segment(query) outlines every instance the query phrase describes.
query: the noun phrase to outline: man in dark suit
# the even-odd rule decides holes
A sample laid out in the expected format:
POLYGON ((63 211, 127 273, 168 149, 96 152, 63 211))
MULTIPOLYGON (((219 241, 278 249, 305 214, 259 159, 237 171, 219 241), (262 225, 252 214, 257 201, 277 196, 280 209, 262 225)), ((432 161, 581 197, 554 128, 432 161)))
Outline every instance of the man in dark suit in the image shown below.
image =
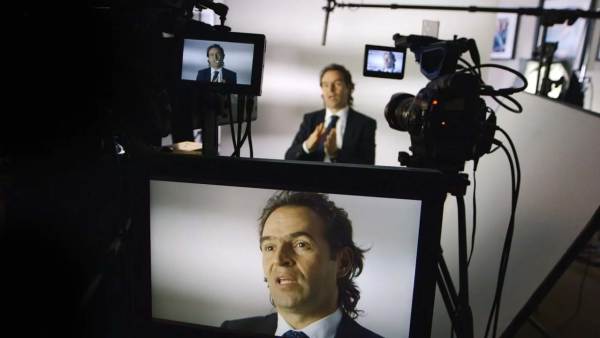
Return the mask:
POLYGON ((207 48, 207 56, 209 67, 198 71, 196 81, 235 84, 237 83, 237 74, 229 69, 224 68, 224 63, 225 53, 223 48, 217 44, 213 44, 207 48))
POLYGON ((353 280, 362 273, 365 250, 358 248, 352 238, 352 226, 346 211, 338 207, 324 194, 300 192, 280 192, 270 198, 260 217, 260 246, 265 281, 270 292, 271 301, 277 312, 269 315, 226 321, 222 324, 223 328, 255 333, 298 338, 382 338, 379 335, 361 326, 354 320, 358 315, 357 304, 361 294, 353 280))
POLYGON ((370 164, 375 164, 375 139, 376 121, 352 109, 352 94, 354 87, 350 72, 343 66, 336 64, 331 64, 322 70, 320 76, 320 83, 325 109, 305 114, 299 130, 285 155, 285 159, 292 160, 322 161, 347 163, 370 164))

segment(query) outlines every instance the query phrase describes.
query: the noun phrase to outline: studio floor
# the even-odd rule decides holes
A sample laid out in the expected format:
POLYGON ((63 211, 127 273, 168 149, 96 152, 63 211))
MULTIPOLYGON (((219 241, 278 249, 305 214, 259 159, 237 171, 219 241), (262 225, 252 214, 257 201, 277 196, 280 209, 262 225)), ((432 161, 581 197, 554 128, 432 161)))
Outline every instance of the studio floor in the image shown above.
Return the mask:
POLYGON ((538 307, 517 333, 516 338, 600 338, 600 233, 596 233, 574 262, 570 265, 538 307))

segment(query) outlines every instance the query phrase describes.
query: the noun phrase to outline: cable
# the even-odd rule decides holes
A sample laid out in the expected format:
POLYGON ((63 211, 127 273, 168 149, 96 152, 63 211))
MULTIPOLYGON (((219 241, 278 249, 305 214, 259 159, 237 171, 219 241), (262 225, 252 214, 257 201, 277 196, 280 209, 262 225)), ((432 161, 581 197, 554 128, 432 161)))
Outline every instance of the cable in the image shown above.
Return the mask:
POLYGON ((250 158, 253 158, 253 147, 251 129, 252 112, 254 108, 254 100, 252 97, 248 97, 240 95, 238 98, 238 142, 231 157, 237 154, 238 158, 241 153, 241 149, 243 145, 247 138, 249 143, 250 158), (241 125, 244 121, 246 124, 243 135, 241 135, 241 125))
POLYGON ((475 242, 476 232, 476 216, 477 212, 476 201, 476 172, 474 167, 473 170, 473 193, 472 197, 473 213, 472 218, 473 216, 472 225, 471 246, 471 250, 467 263, 467 268, 470 264, 470 262, 473 255, 475 242))
POLYGON ((515 170, 513 161, 506 147, 499 141, 495 138, 494 144, 498 145, 506 154, 509 162, 511 174, 512 200, 511 216, 501 257, 495 293, 494 298, 486 326, 485 337, 487 338, 489 333, 491 323, 494 322, 494 332, 492 337, 496 337, 496 327, 497 329, 496 315, 499 311, 500 307, 500 302, 503 284, 505 269, 507 242, 510 244, 509 237, 513 237, 511 230, 514 217, 515 193, 515 170))
POLYGON ((461 57, 460 56, 458 60, 462 62, 466 65, 467 65, 467 68, 464 68, 463 71, 464 73, 464 70, 468 70, 472 73, 471 74, 478 76, 480 79, 481 77, 480 73, 478 73, 477 69, 479 68, 472 65, 472 64, 465 59, 461 57))
POLYGON ((525 90, 528 83, 526 78, 520 73, 506 66, 495 64, 485 64, 474 66, 463 58, 458 59, 468 67, 463 69, 460 64, 457 72, 462 73, 469 72, 478 77, 481 85, 480 90, 480 95, 492 97, 499 105, 510 111, 518 113, 522 112, 522 107, 518 101, 509 95, 525 90), (481 68, 496 68, 504 70, 516 75, 524 84, 520 87, 510 87, 498 89, 495 89, 484 82, 481 76, 481 68), (516 108, 510 107, 498 99, 498 97, 502 97, 510 101, 516 108))
POLYGON ((512 153, 515 159, 514 162, 507 148, 499 140, 495 139, 494 144, 498 145, 506 154, 511 168, 512 196, 511 214, 503 249, 502 252, 496 290, 492 306, 486 327, 485 337, 487 337, 489 332, 491 322, 493 317, 493 337, 497 337, 497 325, 499 314, 502 292, 508 261, 512 239, 514 231, 514 223, 520 188, 521 175, 520 166, 517 153, 511 138, 501 127, 495 127, 508 139, 512 153), (516 166, 516 179, 515 176, 515 164, 516 166))
POLYGON ((253 149, 252 136, 251 129, 252 113, 254 109, 254 98, 248 96, 247 101, 248 101, 246 105, 246 129, 248 137, 250 156, 250 158, 253 158, 253 149))
MULTIPOLYGON (((501 263, 501 272, 499 275, 499 283, 497 303, 495 316, 494 321, 494 337, 496 337, 500 306, 501 299, 504 281, 508 264, 508 260, 513 236, 514 230, 514 224, 516 209, 520 187, 520 169, 518 161, 518 157, 514 159, 517 167, 517 181, 516 186, 513 195, 513 204, 511 210, 511 216, 502 254, 501 263)), ((509 142, 511 142, 511 148, 513 145, 509 138, 509 142)), ((506 151, 507 155, 508 157, 508 152, 506 151)))
MULTIPOLYGON (((509 135, 505 130, 498 126, 496 126, 496 130, 500 131, 505 137, 508 141, 511 148, 515 161, 517 173, 516 196, 518 201, 518 196, 520 191, 521 180, 521 176, 520 163, 517 153, 516 148, 512 140, 509 135)), ((515 205, 516 203, 517 201, 515 201, 515 205)))
POLYGON ((234 152, 231 156, 231 157, 235 157, 238 146, 235 135, 235 130, 234 125, 232 108, 231 103, 231 95, 228 95, 228 107, 229 105, 228 113, 229 119, 230 131, 232 139, 232 143, 234 148, 234 152))
POLYGON ((522 107, 518 101, 510 96, 501 96, 508 100, 512 102, 517 108, 515 109, 512 108, 507 105, 498 99, 497 96, 491 96, 491 98, 504 108, 510 111, 518 113, 522 112, 522 107))
POLYGON ((237 97, 237 103, 238 101, 237 110, 237 124, 238 122, 237 129, 237 134, 238 144, 236 149, 237 157, 240 157, 241 153, 241 148, 243 144, 242 137, 242 122, 243 120, 242 115, 244 111, 244 96, 240 94, 237 97))

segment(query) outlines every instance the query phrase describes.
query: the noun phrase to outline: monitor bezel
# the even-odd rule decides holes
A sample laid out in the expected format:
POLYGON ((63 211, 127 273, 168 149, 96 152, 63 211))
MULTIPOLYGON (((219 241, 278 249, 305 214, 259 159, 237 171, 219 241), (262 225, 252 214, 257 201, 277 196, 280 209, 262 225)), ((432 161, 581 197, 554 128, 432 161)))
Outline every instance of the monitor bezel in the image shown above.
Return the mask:
POLYGON ((365 49, 363 63, 363 75, 369 77, 373 77, 395 79, 403 79, 406 67, 406 49, 387 46, 372 45, 366 44, 365 49), (369 50, 373 50, 371 49, 396 52, 400 52, 403 56, 402 61, 402 71, 399 73, 390 73, 375 71, 370 71, 367 69, 368 61, 368 56, 369 50))
POLYGON ((155 180, 281 190, 288 190, 417 200, 421 200, 420 220, 409 338, 430 337, 436 284, 437 261, 440 251, 440 240, 443 209, 448 183, 447 178, 437 170, 346 164, 333 164, 293 161, 230 158, 226 157, 204 157, 197 155, 185 155, 158 153, 137 162, 133 183, 135 187, 135 196, 142 197, 134 200, 133 211, 135 240, 134 249, 137 264, 134 272, 135 310, 137 325, 142 335, 160 337, 176 334, 182 337, 212 336, 216 332, 225 337, 273 337, 258 334, 224 331, 215 327, 152 318, 152 304, 150 246, 150 181, 155 180))
POLYGON ((178 42, 178 54, 177 75, 180 83, 184 86, 223 93, 243 94, 247 95, 260 96, 262 91, 262 80, 264 65, 264 58, 266 41, 265 35, 261 34, 234 32, 225 32, 219 31, 208 30, 197 32, 188 32, 182 35, 178 42), (201 40, 219 42, 228 42, 253 44, 253 55, 251 77, 251 85, 239 84, 200 82, 193 80, 182 79, 184 45, 186 40, 201 40))

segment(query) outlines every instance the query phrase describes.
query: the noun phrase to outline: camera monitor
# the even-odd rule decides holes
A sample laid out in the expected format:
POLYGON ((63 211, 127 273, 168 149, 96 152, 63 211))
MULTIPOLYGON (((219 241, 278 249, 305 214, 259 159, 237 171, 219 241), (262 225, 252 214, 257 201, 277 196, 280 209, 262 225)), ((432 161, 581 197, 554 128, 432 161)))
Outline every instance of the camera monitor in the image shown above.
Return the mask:
POLYGON ((185 84, 196 87, 209 88, 229 93, 235 93, 253 95, 260 95, 263 69, 263 62, 265 47, 265 35, 256 34, 210 31, 185 34, 180 44, 180 78, 185 84))
POLYGON ((393 47, 384 46, 366 45, 363 68, 363 75, 365 76, 385 78, 400 79, 404 78, 404 71, 406 55, 406 50, 393 47))
MULTIPOLYGON (((401 168, 246 159, 186 157, 161 154, 143 167, 152 170, 141 183, 141 204, 135 225, 140 242, 138 303, 147 330, 155 337, 271 337, 278 334, 274 303, 269 290, 283 286, 266 282, 263 267, 264 249, 260 245, 259 218, 269 198, 281 190, 322 193, 338 207, 345 210, 353 228, 353 239, 357 246, 364 250, 364 270, 354 281, 360 291, 358 324, 384 337, 429 337, 435 289, 435 265, 438 252, 444 193, 441 172, 401 168), (259 316, 268 321, 266 327, 241 330, 221 328, 225 321, 259 316)), ((307 277, 312 271, 302 270, 307 277)), ((285 292, 300 292, 291 288, 285 292)))

